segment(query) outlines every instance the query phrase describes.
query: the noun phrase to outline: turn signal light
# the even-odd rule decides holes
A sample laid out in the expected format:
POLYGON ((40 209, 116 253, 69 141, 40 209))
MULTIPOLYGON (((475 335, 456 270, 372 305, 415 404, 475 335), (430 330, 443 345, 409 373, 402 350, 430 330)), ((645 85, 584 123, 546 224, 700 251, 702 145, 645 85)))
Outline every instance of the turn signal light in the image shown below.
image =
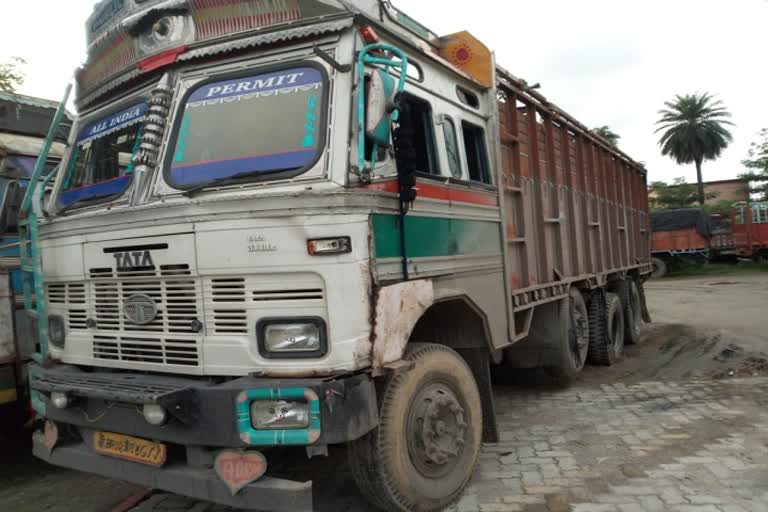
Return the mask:
POLYGON ((352 253, 351 238, 349 237, 338 237, 334 238, 308 240, 308 251, 311 256, 334 255, 352 253))

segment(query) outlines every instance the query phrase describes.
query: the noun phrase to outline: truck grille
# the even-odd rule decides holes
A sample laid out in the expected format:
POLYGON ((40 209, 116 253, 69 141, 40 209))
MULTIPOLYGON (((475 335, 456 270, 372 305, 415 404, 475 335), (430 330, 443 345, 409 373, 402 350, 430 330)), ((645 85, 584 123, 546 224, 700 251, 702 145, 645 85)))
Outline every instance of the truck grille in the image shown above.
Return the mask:
POLYGON ((189 334, 193 320, 200 320, 199 295, 195 280, 131 281, 94 281, 92 302, 95 308, 95 319, 98 330, 109 331, 163 332, 189 334), (152 298, 158 306, 158 315, 150 324, 138 326, 127 321, 122 309, 124 301, 135 295, 146 295, 152 298))
POLYGON ((204 294, 206 302, 206 322, 209 334, 248 334, 255 329, 255 322, 248 322, 249 311, 256 310, 266 313, 273 309, 324 307, 324 289, 322 281, 318 276, 300 276, 301 281, 291 286, 274 278, 263 278, 256 276, 246 278, 234 277, 208 279, 204 283, 204 294))
POLYGON ((86 289, 85 284, 79 283, 55 283, 47 285, 47 295, 49 303, 59 305, 68 305, 68 310, 67 319, 69 330, 86 329, 87 312, 86 307, 86 289))
POLYGON ((94 357, 98 359, 139 363, 161 364, 187 366, 199 366, 198 340, 193 338, 180 338, 137 336, 114 336, 98 335, 94 337, 93 350, 94 357))
POLYGON ((203 366, 203 341, 206 336, 228 342, 252 344, 255 340, 257 323, 260 319, 309 316, 327 319, 325 283, 319 275, 308 273, 199 277, 186 265, 169 265, 145 270, 133 270, 130 274, 107 268, 91 268, 88 282, 50 283, 47 288, 47 296, 51 313, 68 318, 68 330, 80 340, 78 358, 93 358, 95 365, 184 373, 192 373, 203 366), (136 295, 149 296, 157 306, 157 316, 146 325, 138 325, 127 319, 124 309, 125 301, 136 295), (201 324, 204 331, 198 332, 201 324))

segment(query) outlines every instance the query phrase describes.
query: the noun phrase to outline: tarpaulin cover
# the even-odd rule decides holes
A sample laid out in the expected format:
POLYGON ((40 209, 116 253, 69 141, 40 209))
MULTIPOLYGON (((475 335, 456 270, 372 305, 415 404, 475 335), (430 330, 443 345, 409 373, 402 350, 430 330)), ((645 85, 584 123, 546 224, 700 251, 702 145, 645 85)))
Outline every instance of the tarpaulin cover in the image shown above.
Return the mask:
POLYGON ((678 209, 653 212, 651 216, 651 227, 653 232, 672 231, 692 229, 696 229, 702 236, 709 237, 711 236, 710 216, 703 210, 699 209, 678 209))

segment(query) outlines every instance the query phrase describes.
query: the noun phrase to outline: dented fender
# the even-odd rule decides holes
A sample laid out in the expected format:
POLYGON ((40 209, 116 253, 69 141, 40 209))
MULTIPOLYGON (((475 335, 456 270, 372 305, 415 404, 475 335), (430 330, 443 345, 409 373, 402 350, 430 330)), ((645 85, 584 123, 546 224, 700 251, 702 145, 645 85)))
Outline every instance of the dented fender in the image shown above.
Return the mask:
POLYGON ((376 291, 373 335, 372 362, 374 370, 380 369, 387 365, 401 360, 411 335, 417 323, 428 309, 435 303, 435 291, 432 281, 426 280, 420 280, 395 284, 381 288, 376 291))

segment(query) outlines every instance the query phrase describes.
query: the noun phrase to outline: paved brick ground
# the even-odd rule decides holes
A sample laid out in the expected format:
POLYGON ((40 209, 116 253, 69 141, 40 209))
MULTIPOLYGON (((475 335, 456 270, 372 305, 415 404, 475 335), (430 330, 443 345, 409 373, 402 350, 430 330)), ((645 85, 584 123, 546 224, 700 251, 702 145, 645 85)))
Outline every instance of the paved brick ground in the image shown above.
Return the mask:
MULTIPOLYGON (((484 446, 479 469, 464 497, 451 512, 768 512, 768 379, 675 383, 654 382, 626 386, 582 383, 568 390, 497 388, 497 399, 502 431, 501 443, 484 446)), ((357 493, 348 474, 342 471, 344 454, 338 449, 329 460, 314 460, 307 469, 323 476, 315 480, 318 510, 339 512, 370 510, 357 493)), ((156 495, 133 512, 179 511, 218 512, 228 509, 169 495, 156 495)))

